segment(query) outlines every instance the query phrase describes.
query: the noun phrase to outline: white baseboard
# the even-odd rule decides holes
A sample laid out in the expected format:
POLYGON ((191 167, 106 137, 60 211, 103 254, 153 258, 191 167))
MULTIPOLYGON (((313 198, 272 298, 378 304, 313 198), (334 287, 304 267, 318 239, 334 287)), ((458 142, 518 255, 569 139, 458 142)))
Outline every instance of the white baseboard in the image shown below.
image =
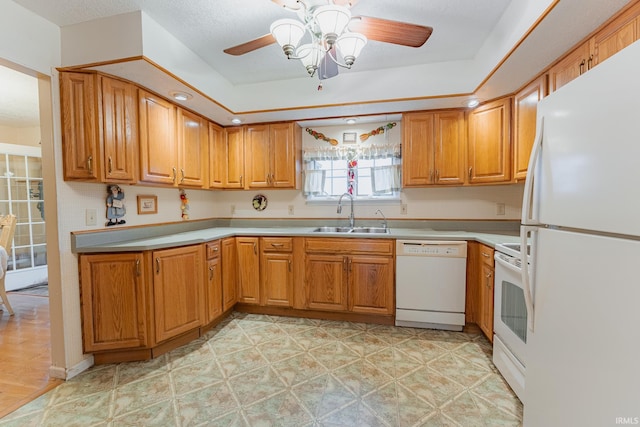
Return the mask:
POLYGON ((49 373, 50 377, 59 379, 68 380, 74 377, 94 365, 94 359, 93 355, 88 355, 87 357, 77 364, 68 369, 61 367, 51 366, 49 369, 49 373))

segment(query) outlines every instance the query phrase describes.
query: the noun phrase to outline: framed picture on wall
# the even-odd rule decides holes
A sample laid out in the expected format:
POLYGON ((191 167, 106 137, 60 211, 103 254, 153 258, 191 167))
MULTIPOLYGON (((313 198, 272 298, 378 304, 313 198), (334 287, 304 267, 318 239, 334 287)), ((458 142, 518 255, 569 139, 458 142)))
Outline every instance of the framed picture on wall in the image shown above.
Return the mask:
POLYGON ((357 141, 357 133, 355 132, 344 132, 343 135, 343 143, 346 144, 355 144, 357 141))
POLYGON ((138 214, 157 214, 157 196, 153 195, 137 195, 138 209, 138 214))

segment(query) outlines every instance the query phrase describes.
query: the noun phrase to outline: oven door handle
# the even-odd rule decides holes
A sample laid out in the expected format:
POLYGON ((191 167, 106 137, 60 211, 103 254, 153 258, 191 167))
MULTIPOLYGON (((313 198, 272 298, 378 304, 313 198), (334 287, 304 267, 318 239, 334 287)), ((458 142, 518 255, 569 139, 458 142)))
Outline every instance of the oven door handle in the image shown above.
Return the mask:
POLYGON ((500 253, 496 253, 494 256, 495 261, 501 265, 502 266, 509 269, 515 273, 520 277, 522 273, 521 269, 516 266, 511 264, 500 257, 500 253))

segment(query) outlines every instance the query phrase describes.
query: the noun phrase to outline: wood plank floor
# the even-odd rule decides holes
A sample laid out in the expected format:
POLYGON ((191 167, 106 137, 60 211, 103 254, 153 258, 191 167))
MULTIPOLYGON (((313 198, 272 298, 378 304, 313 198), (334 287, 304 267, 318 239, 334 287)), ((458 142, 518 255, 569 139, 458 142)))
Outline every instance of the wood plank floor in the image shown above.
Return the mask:
POLYGON ((49 369, 51 364, 50 343, 49 301, 47 297, 9 293, 9 299, 15 312, 15 316, 10 316, 3 305, 0 314, 0 417, 1 418, 63 382, 63 380, 49 378, 49 369))

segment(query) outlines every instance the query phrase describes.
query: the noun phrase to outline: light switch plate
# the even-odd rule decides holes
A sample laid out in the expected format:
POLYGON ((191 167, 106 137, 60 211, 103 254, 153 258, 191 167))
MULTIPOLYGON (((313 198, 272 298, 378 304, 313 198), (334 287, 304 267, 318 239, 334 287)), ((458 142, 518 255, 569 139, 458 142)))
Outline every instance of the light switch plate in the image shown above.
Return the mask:
POLYGON ((86 209, 85 214, 85 222, 87 226, 97 225, 97 213, 96 209, 86 209))

